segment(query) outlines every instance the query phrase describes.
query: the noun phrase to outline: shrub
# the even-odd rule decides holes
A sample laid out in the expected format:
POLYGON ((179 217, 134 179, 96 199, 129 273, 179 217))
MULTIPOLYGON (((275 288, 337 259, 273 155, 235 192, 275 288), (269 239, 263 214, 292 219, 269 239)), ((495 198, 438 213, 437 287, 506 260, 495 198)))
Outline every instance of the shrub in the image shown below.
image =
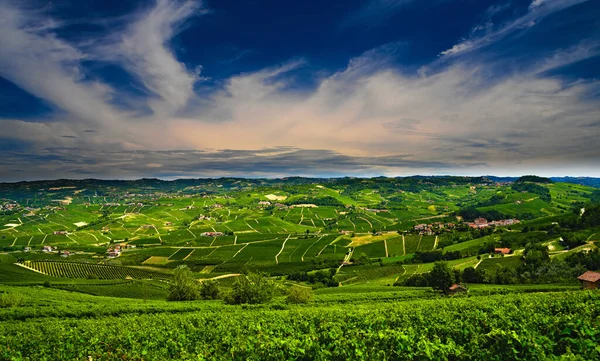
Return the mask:
POLYGON ((171 301, 186 301, 198 299, 199 295, 198 285, 190 269, 185 264, 177 267, 174 271, 173 281, 169 286, 169 292, 167 299, 171 301))
POLYGON ((0 297, 0 308, 3 308, 18 307, 23 303, 24 299, 24 298, 21 294, 15 293, 3 293, 0 297))
POLYGON ((234 282, 231 293, 226 296, 225 302, 229 304, 257 304, 269 302, 272 298, 276 289, 274 282, 260 274, 255 274, 251 273, 245 276, 241 276, 234 282))
POLYGON ((295 285, 288 290, 288 294, 286 300, 287 303, 299 304, 303 304, 308 303, 313 299, 313 293, 311 288, 295 285))
POLYGON ((218 286, 218 282, 214 280, 207 280, 203 282, 202 281, 200 288, 200 294, 201 298, 206 299, 217 299, 219 296, 220 291, 218 286))

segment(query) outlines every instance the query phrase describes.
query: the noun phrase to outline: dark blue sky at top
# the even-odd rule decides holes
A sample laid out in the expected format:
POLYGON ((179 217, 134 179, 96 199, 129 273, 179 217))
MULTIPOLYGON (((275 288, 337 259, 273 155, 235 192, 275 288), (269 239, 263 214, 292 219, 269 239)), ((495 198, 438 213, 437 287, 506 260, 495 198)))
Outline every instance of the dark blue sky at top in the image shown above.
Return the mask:
MULTIPOLYGON (((171 45, 178 59, 189 69, 202 65, 202 76, 208 78, 196 85, 198 93, 218 88, 223 80, 236 74, 253 71, 299 58, 306 64, 297 70, 294 85, 299 89, 313 87, 317 79, 345 68, 349 60, 373 48, 395 43, 391 58, 401 72, 414 73, 423 65, 433 64, 444 67, 445 61, 436 63, 440 52, 469 37, 474 26, 488 22, 500 24, 525 13, 531 1, 445 0, 412 1, 374 0, 314 1, 241 0, 237 1, 209 0, 203 2, 205 12, 186 21, 181 32, 174 37, 171 45), (501 10, 490 16, 493 6, 501 10)), ((523 67, 558 48, 573 44, 579 38, 600 37, 600 2, 588 1, 552 15, 526 33, 508 37, 488 47, 475 57, 492 58, 497 62, 497 68, 490 70, 490 77, 523 67)), ((35 5, 65 23, 57 32, 59 36, 75 44, 97 41, 125 23, 124 19, 151 6, 151 1, 93 0, 66 0, 58 2, 38 1, 35 5)), ((24 91, 0 77, 0 118, 16 117, 26 119, 57 113, 58 109, 24 91)), ((143 97, 148 93, 128 72, 114 65, 90 61, 82 63, 88 79, 99 79, 129 95, 143 97)), ((593 58, 552 71, 553 76, 579 78, 596 78, 600 68, 600 57, 593 58)), ((114 105, 128 108, 128 103, 121 104, 117 98, 114 105)))

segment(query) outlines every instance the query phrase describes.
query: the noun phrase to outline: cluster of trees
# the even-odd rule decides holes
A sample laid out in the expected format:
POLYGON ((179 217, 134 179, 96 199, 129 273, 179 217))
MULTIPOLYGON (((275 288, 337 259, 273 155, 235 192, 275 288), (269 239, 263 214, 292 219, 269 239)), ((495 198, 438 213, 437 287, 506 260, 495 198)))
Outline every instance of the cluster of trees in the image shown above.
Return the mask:
POLYGON ((306 272, 299 272, 293 273, 288 275, 287 279, 300 282, 306 282, 315 285, 317 288, 322 286, 327 287, 336 287, 340 284, 333 279, 336 273, 336 268, 329 268, 331 269, 317 271, 308 273, 306 272))
POLYGON ((410 260, 411 263, 429 263, 444 260, 452 260, 461 258, 461 252, 459 251, 444 252, 441 250, 435 250, 433 251, 417 251, 414 255, 410 260))
POLYGON ((167 299, 171 301, 188 301, 200 299, 217 299, 219 296, 219 290, 218 283, 213 280, 207 280, 199 284, 193 275, 192 271, 185 265, 181 265, 176 268, 173 273, 173 280, 169 286, 169 291, 167 299))
POLYGON ((600 250, 596 249, 591 251, 574 253, 563 259, 550 259, 547 247, 540 244, 528 244, 521 258, 522 264, 517 267, 498 266, 493 268, 479 268, 469 267, 461 271, 452 269, 444 262, 437 261, 431 273, 414 275, 406 280, 394 285, 425 287, 429 286, 440 289, 440 283, 447 287, 453 283, 461 283, 514 284, 551 283, 571 283, 575 281, 576 277, 588 270, 600 270, 600 250))

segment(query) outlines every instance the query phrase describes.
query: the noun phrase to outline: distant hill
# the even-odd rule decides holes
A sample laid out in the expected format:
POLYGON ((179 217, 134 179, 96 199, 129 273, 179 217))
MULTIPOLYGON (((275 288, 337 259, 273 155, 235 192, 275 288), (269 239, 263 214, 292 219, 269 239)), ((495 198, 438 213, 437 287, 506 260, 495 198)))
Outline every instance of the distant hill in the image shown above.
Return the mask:
POLYGON ((515 183, 521 183, 528 182, 537 183, 541 183, 545 184, 554 183, 554 181, 549 178, 541 177, 533 175, 525 175, 515 180, 515 183))
POLYGON ((600 188, 600 178, 588 177, 553 177, 549 178, 556 182, 564 182, 583 185, 588 186, 599 188, 600 188))

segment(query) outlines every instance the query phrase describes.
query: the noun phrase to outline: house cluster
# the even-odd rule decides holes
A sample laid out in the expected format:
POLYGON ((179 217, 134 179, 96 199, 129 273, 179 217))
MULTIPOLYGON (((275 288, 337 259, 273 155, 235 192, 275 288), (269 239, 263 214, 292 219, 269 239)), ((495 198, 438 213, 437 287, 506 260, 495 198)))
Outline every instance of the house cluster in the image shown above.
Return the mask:
POLYGON ((257 204, 264 206, 270 206, 271 204, 271 202, 267 201, 261 201, 257 204))
POLYGON ((173 224, 173 223, 169 221, 170 222, 165 222, 165 224, 163 225, 168 226, 172 226, 173 224))
POLYGON ((365 210, 370 212, 377 213, 383 213, 381 212, 385 213, 390 211, 386 209, 374 209, 366 208, 365 210))
POLYGON ((446 229, 453 229, 457 226, 456 225, 455 223, 449 223, 435 222, 431 224, 419 224, 415 226, 414 225, 414 230, 418 232, 421 235, 433 235, 436 231, 440 231, 446 229))
POLYGON ((121 255, 121 247, 118 245, 117 245, 113 248, 109 248, 106 253, 108 258, 115 258, 121 255))
POLYGON ((211 206, 214 208, 223 208, 223 205, 216 203, 211 206))
POLYGON ((64 230, 60 230, 58 231, 54 231, 53 234, 56 235, 67 235, 68 233, 68 231, 64 230))
POLYGON ((127 206, 132 206, 143 207, 144 205, 143 203, 139 203, 131 202, 132 203, 128 203, 127 206))
POLYGON ((154 228, 154 225, 150 224, 145 224, 147 225, 143 225, 139 228, 145 229, 154 228))
POLYGON ((122 205, 120 203, 112 202, 106 202, 108 203, 104 203, 103 206, 108 207, 114 206, 118 206, 122 205))
POLYGON ((340 230, 340 234, 347 235, 351 234, 354 232, 347 230, 340 230))
POLYGON ((0 210, 3 210, 10 211, 18 207, 19 205, 15 203, 9 203, 1 205, 0 206, 0 210))
POLYGON ((517 219, 508 219, 488 222, 485 218, 479 218, 476 219, 472 222, 466 223, 470 226, 469 227, 477 229, 480 228, 486 228, 492 226, 507 226, 520 223, 521 222, 517 219))
POLYGON ((204 232, 200 234, 201 236, 210 237, 222 236, 225 234, 222 232, 204 232))
POLYGON ((189 205, 183 208, 178 209, 181 211, 183 211, 192 209, 196 208, 192 205, 189 205))
POLYGON ((56 251, 57 248, 55 247, 51 247, 53 246, 45 245, 47 246, 43 246, 42 250, 44 253, 48 253, 56 251))
POLYGON ((196 218, 199 220, 209 220, 212 219, 208 216, 202 215, 200 215, 196 218))

